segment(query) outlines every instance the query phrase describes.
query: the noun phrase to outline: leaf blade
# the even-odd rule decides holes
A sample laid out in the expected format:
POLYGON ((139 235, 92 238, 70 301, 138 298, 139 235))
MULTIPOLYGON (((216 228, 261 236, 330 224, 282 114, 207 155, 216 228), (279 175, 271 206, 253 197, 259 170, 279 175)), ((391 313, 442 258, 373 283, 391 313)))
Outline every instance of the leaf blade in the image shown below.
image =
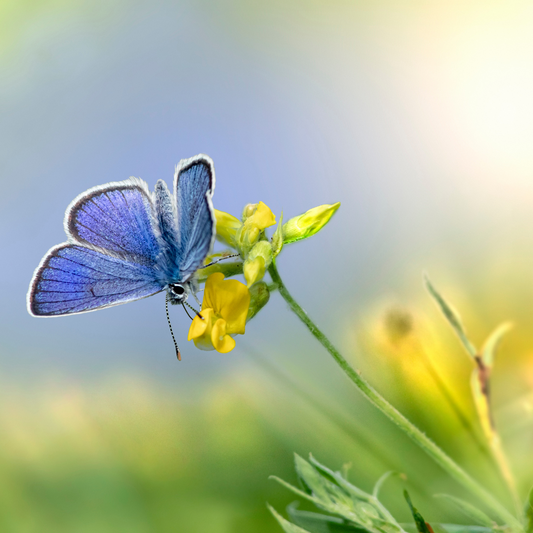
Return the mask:
POLYGON ((451 495, 445 494, 436 494, 435 497, 449 501, 468 518, 479 525, 491 528, 494 526, 495 522, 486 514, 471 504, 461 499, 451 495))
POLYGON ((468 354, 473 358, 475 358, 477 354, 477 350, 468 338, 460 316, 457 310, 451 306, 437 290, 431 282, 427 274, 424 272, 424 283, 427 290, 432 297, 463 345, 468 354))

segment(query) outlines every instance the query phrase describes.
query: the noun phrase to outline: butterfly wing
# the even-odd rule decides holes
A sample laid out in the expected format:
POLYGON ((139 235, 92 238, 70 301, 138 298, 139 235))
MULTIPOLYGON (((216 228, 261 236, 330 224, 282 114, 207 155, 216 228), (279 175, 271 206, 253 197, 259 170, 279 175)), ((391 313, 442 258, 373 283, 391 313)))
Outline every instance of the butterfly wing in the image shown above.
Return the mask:
POLYGON ((157 267, 157 262, 160 246, 157 234, 152 197, 145 183, 135 178, 90 189, 75 199, 67 209, 64 223, 68 241, 51 249, 43 259, 33 275, 28 294, 28 311, 35 316, 54 316, 91 311, 143 298, 163 290, 165 284, 157 267))
POLYGON ((28 311, 35 316, 55 316, 80 313, 105 308, 150 296, 162 290, 161 284, 154 277, 154 270, 147 265, 142 265, 83 246, 65 243, 51 249, 35 272, 28 296, 28 311))
POLYGON ((152 195, 144 181, 136 178, 131 178, 121 182, 115 182, 90 189, 76 198, 67 209, 64 224, 69 241, 92 247, 141 264, 154 264, 160 251, 160 245, 155 232, 156 222, 152 195))
POLYGON ((215 176, 213 162, 208 156, 201 154, 192 158, 180 162, 176 170, 174 184, 174 193, 177 204, 178 230, 178 248, 177 255, 181 281, 187 281, 203 264, 214 243, 216 231, 216 225, 212 199, 215 183, 215 176))

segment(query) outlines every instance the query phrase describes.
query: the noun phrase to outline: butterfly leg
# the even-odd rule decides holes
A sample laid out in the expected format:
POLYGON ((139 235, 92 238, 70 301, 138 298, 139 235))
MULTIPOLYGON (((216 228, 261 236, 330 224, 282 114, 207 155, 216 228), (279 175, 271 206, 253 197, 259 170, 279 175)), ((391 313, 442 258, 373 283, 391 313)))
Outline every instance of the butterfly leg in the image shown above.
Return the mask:
POLYGON ((202 304, 199 299, 196 293, 197 292, 193 292, 192 294, 197 303, 201 308, 202 304))

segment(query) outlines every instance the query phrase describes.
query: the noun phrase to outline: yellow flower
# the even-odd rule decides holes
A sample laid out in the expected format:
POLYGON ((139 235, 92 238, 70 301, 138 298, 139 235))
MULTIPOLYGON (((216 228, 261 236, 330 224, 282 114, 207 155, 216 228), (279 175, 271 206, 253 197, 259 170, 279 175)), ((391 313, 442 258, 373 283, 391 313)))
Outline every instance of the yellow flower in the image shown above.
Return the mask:
POLYGON ((235 347, 235 342, 232 335, 245 333, 245 327, 250 301, 250 292, 244 284, 236 280, 224 280, 224 275, 219 272, 210 275, 206 282, 201 314, 203 318, 196 316, 192 321, 187 340, 193 340, 197 348, 204 350, 216 350, 221 353, 227 353, 235 347))
POLYGON ((237 232, 235 239, 238 247, 242 254, 246 257, 249 251, 257 241, 261 232, 265 229, 275 224, 276 222, 275 216, 267 205, 260 201, 258 204, 250 204, 246 206, 243 215, 244 221, 241 227, 237 232))
POLYGON ((218 240, 238 250, 244 259, 253 246, 258 240, 261 232, 276 223, 276 218, 268 206, 261 201, 257 204, 247 204, 244 209, 242 214, 243 222, 229 214, 215 209, 217 236, 218 240))

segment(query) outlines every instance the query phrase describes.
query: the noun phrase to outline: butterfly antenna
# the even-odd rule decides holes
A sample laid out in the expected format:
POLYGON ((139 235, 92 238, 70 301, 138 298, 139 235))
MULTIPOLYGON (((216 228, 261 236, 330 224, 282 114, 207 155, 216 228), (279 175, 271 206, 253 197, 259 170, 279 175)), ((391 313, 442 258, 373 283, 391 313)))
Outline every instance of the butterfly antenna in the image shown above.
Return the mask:
POLYGON ((177 343, 174 335, 170 320, 168 309, 168 303, 169 299, 167 293, 165 303, 166 314, 167 320, 172 338, 175 346, 177 358, 180 362, 181 360, 181 354, 177 343))
POLYGON ((193 316, 192 318, 184 304, 182 304, 183 308, 190 320, 193 320, 193 316))
MULTIPOLYGON (((185 310, 185 305, 190 308, 193 312, 203 320, 205 320, 205 319, 201 314, 200 312, 195 309, 190 304, 185 301, 184 303, 183 301, 184 307, 185 310)), ((189 314, 187 313, 189 317, 190 318, 189 314)))
POLYGON ((231 255, 226 255, 215 260, 205 265, 200 268, 206 268, 210 266, 214 265, 221 261, 232 258, 241 256, 239 255, 241 254, 229 254, 231 255))

